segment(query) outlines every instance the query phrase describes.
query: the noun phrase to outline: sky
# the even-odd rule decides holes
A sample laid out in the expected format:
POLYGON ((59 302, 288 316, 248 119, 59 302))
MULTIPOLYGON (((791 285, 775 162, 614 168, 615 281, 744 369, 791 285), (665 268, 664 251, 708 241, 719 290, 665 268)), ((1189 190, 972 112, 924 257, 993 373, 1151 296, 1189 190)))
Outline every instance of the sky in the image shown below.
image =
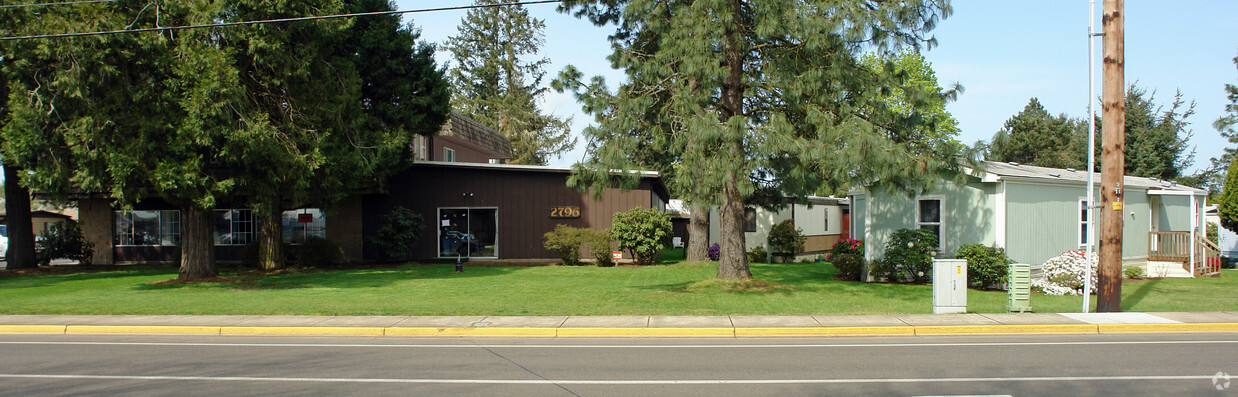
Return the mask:
MULTIPOLYGON (((959 140, 969 145, 979 140, 987 140, 1035 96, 1050 113, 1082 118, 1088 113, 1088 0, 955 0, 951 17, 941 21, 933 32, 939 45, 924 52, 943 87, 959 82, 966 91, 946 108, 960 122, 959 140)), ((1185 100, 1196 102, 1195 114, 1187 119, 1195 154, 1193 170, 1208 164, 1208 158, 1219 157, 1228 143, 1211 125, 1223 113, 1226 102, 1224 84, 1238 84, 1238 72, 1232 59, 1238 55, 1238 0, 1191 0, 1175 1, 1129 0, 1125 2, 1125 81, 1155 93, 1155 103, 1169 107, 1177 90, 1185 100)), ((545 42, 542 55, 551 61, 546 70, 546 84, 566 65, 575 65, 586 76, 603 75, 612 87, 623 80, 623 72, 611 69, 607 57, 611 52, 607 37, 614 27, 597 27, 587 21, 555 12, 556 4, 527 6, 532 16, 546 21, 545 42)), ((404 14, 406 19, 422 29, 422 39, 439 44, 456 33, 465 10, 404 14)), ((549 93, 540 104, 544 111, 573 119, 573 133, 578 135, 592 120, 569 93, 549 93)), ((400 10, 470 5, 471 0, 400 0, 395 3, 400 10)), ((551 161, 551 165, 569 165, 584 159, 585 140, 580 137, 575 150, 551 161)), ((1096 37, 1096 99, 1101 95, 1101 39, 1096 37)), ((1096 0, 1095 29, 1101 31, 1102 0, 1096 0)), ((451 54, 442 50, 436 55, 440 65, 451 64, 451 54)), ((1100 112, 1099 101, 1094 110, 1100 112)))

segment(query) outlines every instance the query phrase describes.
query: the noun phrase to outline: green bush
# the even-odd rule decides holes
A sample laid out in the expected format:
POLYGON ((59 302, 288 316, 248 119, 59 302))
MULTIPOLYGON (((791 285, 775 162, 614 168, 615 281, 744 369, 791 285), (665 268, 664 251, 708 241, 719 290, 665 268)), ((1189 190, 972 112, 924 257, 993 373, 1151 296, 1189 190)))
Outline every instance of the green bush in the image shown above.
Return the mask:
POLYGON ((670 217, 668 213, 653 208, 635 208, 627 211, 616 213, 613 219, 611 231, 612 240, 618 240, 618 248, 630 250, 638 265, 652 265, 660 252, 667 247, 673 233, 670 217))
POLYGON ((305 238, 307 239, 296 247, 297 264, 303 267, 314 268, 326 268, 335 266, 342 263, 342 253, 340 248, 333 242, 327 239, 320 237, 313 236, 305 238))
POLYGON ((603 230, 601 231, 589 231, 587 242, 589 246, 589 251, 595 260, 596 265, 600 267, 610 267, 615 265, 612 256, 613 248, 613 244, 611 240, 609 230, 603 230))
POLYGON ((544 234, 544 247, 556 253, 562 261, 563 265, 570 266, 576 266, 580 264, 580 247, 585 242, 586 236, 590 231, 587 229, 578 228, 562 224, 558 224, 553 231, 544 234))
POLYGON ((1144 271, 1142 267, 1136 266, 1123 266, 1123 275, 1128 279, 1142 279, 1144 276, 1144 271))
POLYGON ((93 257, 93 244, 85 239, 77 222, 71 220, 57 222, 51 225, 48 232, 43 239, 36 241, 35 248, 36 261, 41 265, 49 265, 51 260, 62 258, 74 260, 84 265, 91 265, 93 257))
POLYGON ((1222 268, 1227 269, 1234 269, 1238 268, 1238 259, 1234 258, 1229 258, 1223 257, 1221 258, 1222 264, 1222 268))
POLYGON ((840 277, 847 280, 859 281, 863 272, 864 262, 863 244, 862 241, 846 238, 838 241, 831 248, 827 258, 839 272, 840 277))
POLYGON ((936 235, 926 229, 899 229, 892 235, 889 243, 886 248, 883 259, 889 269, 884 270, 887 281, 896 282, 905 280, 920 283, 925 282, 931 278, 931 271, 932 259, 937 255, 938 239, 936 235))
POLYGON ((776 254, 793 255, 803 252, 806 239, 802 232, 802 229, 795 227, 793 219, 787 219, 773 226, 769 233, 767 241, 769 245, 770 251, 776 254))
POLYGON ((973 287, 984 288, 994 285, 1005 283, 1008 275, 1008 267, 1013 261, 1008 258, 1003 249, 974 243, 962 245, 955 255, 956 259, 966 259, 968 264, 968 284, 973 287))
POLYGON ((370 239, 370 243, 375 246, 379 257, 385 260, 403 260, 411 258, 414 254, 414 247, 420 236, 419 235, 424 221, 421 215, 405 207, 396 206, 387 216, 385 221, 370 239))
POLYGON ((747 252, 746 254, 748 262, 753 263, 762 263, 767 262, 768 254, 763 245, 758 245, 747 252))

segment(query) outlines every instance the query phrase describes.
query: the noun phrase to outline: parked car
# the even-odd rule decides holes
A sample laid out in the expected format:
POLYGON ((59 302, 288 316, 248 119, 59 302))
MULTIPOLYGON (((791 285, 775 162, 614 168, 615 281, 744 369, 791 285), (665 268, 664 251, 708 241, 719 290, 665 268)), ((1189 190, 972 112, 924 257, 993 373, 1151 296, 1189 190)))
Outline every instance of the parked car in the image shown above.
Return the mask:
POLYGON ((7 245, 8 241, 7 234, 7 225, 0 225, 0 260, 6 260, 7 256, 7 245))

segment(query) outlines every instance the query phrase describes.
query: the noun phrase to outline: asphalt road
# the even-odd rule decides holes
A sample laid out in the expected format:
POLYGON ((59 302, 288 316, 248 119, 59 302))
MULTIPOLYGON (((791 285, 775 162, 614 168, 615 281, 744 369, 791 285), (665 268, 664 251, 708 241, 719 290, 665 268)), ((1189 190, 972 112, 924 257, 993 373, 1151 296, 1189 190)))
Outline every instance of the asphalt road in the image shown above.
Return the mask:
POLYGON ((1219 391, 1213 376, 1219 372, 1238 375, 1238 336, 1231 334, 1121 335, 748 339, 495 339, 306 337, 0 335, 0 395, 515 395, 519 396, 678 395, 1238 395, 1238 381, 1219 391))

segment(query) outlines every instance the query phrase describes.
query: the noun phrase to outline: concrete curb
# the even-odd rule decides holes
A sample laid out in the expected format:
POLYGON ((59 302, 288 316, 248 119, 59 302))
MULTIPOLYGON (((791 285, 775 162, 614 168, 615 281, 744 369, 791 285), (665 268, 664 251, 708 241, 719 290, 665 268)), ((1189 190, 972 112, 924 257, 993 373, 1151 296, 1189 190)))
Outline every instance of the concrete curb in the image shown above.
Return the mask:
POLYGON ((838 327, 645 327, 437 327, 253 326, 174 326, 81 325, 0 325, 0 334, 68 334, 81 335, 122 334, 145 335, 155 334, 176 335, 293 335, 360 336, 449 337, 745 337, 850 336, 977 335, 1080 334, 1177 333, 1238 333, 1238 323, 1176 323, 1172 324, 1075 324, 1007 325, 911 326, 838 327))

